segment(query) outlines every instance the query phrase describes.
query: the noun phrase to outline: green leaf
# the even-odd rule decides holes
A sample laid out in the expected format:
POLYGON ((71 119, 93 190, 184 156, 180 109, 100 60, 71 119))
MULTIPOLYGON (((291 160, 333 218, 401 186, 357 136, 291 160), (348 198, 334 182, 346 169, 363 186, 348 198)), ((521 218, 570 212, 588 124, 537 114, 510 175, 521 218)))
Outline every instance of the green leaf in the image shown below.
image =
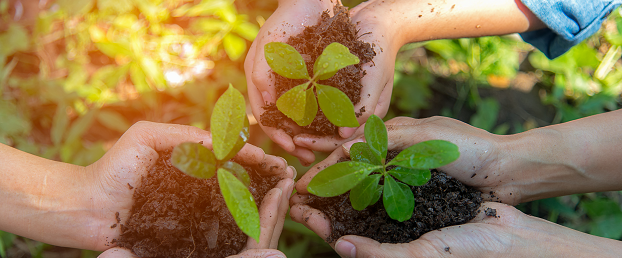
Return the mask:
POLYGON ((82 14, 83 14, 89 11, 93 8, 94 4, 94 0, 74 1, 76 0, 59 0, 55 2, 60 6, 61 9, 65 10, 68 15, 71 16, 82 14))
POLYGON ((129 12, 133 10, 133 6, 132 1, 127 1, 107 0, 97 0, 97 9, 104 12, 108 12, 112 14, 118 15, 124 13, 129 12))
POLYGON ((222 161, 235 147, 241 132, 244 126, 246 114, 246 107, 243 95, 230 84, 229 87, 221 97, 217 101, 214 107, 211 119, 212 145, 217 159, 222 161))
POLYGON ((171 155, 171 163, 179 170, 189 175, 197 178, 206 179, 213 177, 216 171, 216 166, 217 162, 212 152, 206 147, 198 143, 186 142, 175 146, 171 155))
POLYGON ((72 124, 69 130, 66 135, 67 139, 64 142, 71 142, 80 139, 85 132, 90 128, 99 110, 95 109, 90 109, 87 113, 76 120, 72 124))
POLYGON ((244 167, 237 163, 229 161, 223 163, 220 167, 221 168, 225 169, 230 172, 247 187, 250 185, 250 177, 246 170, 245 171, 244 167))
POLYGON ((260 235, 260 222, 258 210, 253 197, 245 185, 241 182, 227 170, 222 168, 218 170, 218 180, 220 188, 228 209, 231 213, 238 226, 244 233, 253 238, 258 242, 260 235))
POLYGON ((408 168, 419 169, 428 169, 437 168, 448 164, 458 159, 460 154, 457 146, 450 142, 442 140, 431 140, 416 144, 404 150, 400 153, 390 162, 386 165, 395 165, 408 168))
POLYGON ((67 105, 64 103, 59 103, 56 110, 53 120, 51 131, 50 133, 52 142, 56 147, 62 142, 64 134, 67 130, 69 123, 69 118, 67 114, 67 105))
POLYGON ((305 105, 304 114, 303 118, 299 121, 296 121, 299 126, 306 126, 311 124, 316 116, 318 111, 318 105, 315 94, 314 94, 313 90, 307 90, 306 93, 306 98, 305 105))
POLYGON ((397 220, 401 222, 405 221, 411 218, 414 210, 414 197, 412 191, 409 186, 400 182, 395 181, 392 176, 385 175, 384 186, 383 202, 385 209, 387 213, 392 219, 397 220))
POLYGON ((379 200, 382 195, 383 189, 384 189, 384 185, 377 185, 376 189, 373 194, 372 201, 371 199, 369 206, 373 205, 379 200))
POLYGON ((401 181, 409 185, 414 186, 420 186, 425 184, 429 181, 431 177, 431 173, 429 169, 414 169, 402 167, 399 166, 387 172, 392 175, 401 181))
POLYGON ((380 158, 371 148, 368 143, 362 142, 357 142, 352 145, 350 149, 350 157, 352 161, 364 162, 367 163, 377 165, 383 165, 383 164, 380 158))
POLYGON ((365 125, 364 132, 365 138, 371 149, 380 159, 384 163, 387 155, 388 145, 388 137, 387 130, 382 119, 375 115, 371 115, 368 119, 365 125))
POLYGON ((264 46, 264 52, 266 60, 271 69, 278 74, 284 77, 292 79, 310 79, 305 62, 301 55, 291 46, 285 43, 279 42, 270 42, 264 46))
POLYGON ((24 27, 15 23, 10 23, 6 32, 0 34, 0 42, 3 42, 0 45, 0 56, 8 56, 12 55, 16 52, 21 51, 28 51, 30 44, 29 33, 24 27))
POLYGON ((307 187, 308 191, 313 194, 322 197, 330 197, 339 195, 346 192, 354 187, 371 173, 376 170, 382 168, 382 166, 372 165, 367 163, 352 161, 347 161, 334 164, 321 171, 316 175, 313 178, 307 187))
POLYGON ((247 22, 246 22, 238 24, 235 28, 234 26, 233 31, 235 32, 239 35, 250 41, 253 41, 256 37, 259 31, 259 27, 255 24, 247 22))
POLYGON ((246 51, 247 45, 245 40, 235 35, 231 34, 228 34, 224 37, 223 42, 223 46, 225 50, 225 51, 231 60, 234 61, 238 60, 244 53, 246 51))
POLYGON ((350 191, 349 199, 350 199, 353 208, 360 211, 368 207, 375 196, 376 190, 378 187, 381 176, 380 174, 373 174, 365 178, 350 191))
MULTIPOLYGON (((313 103, 306 104, 309 96, 307 88, 308 88, 310 82, 307 83, 299 85, 291 89, 279 97, 276 102, 277 108, 285 115, 293 120, 297 123, 302 126, 310 124, 308 116, 307 106, 309 106, 309 109, 313 108, 313 103)), ((317 104, 315 104, 316 108, 317 113, 317 104)), ((315 103, 315 100, 311 101, 315 103)), ((315 114, 312 115, 315 117, 315 114)))
POLYGON ((164 77, 164 75, 161 69, 160 64, 151 58, 147 57, 143 57, 142 59, 141 57, 140 65, 146 77, 153 81, 156 84, 156 88, 160 89, 164 89, 166 85, 166 81, 164 77))
POLYGON ((248 117, 244 115, 244 125, 239 134, 239 136, 235 144, 229 153, 222 159, 220 160, 225 161, 226 161, 231 159, 236 156, 238 152, 242 149, 248 140, 250 136, 250 130, 249 132, 250 127, 248 117))
POLYGON ((116 112, 101 110, 97 116, 97 120, 103 125, 115 131, 123 133, 129 129, 131 125, 130 125, 122 115, 116 112))
POLYGON ((341 92, 339 89, 329 86, 318 84, 316 84, 317 93, 319 105, 327 118, 330 122, 339 127, 356 127, 360 126, 355 116, 354 107, 352 103, 345 93, 341 92))
POLYGON ((112 58, 116 58, 118 55, 125 56, 131 56, 132 52, 130 50, 129 46, 124 45, 119 43, 111 42, 99 42, 95 43, 95 45, 101 52, 108 56, 112 58))
POLYGON ((135 63, 130 64, 130 78, 137 92, 140 93, 146 92, 151 90, 151 89, 146 79, 145 73, 143 71, 139 65, 135 63))
POLYGON ((334 42, 327 46, 322 53, 315 62, 314 67, 314 76, 319 78, 319 80, 324 80, 329 78, 333 76, 337 71, 350 65, 357 64, 360 62, 358 57, 350 53, 349 49, 340 43, 334 42))

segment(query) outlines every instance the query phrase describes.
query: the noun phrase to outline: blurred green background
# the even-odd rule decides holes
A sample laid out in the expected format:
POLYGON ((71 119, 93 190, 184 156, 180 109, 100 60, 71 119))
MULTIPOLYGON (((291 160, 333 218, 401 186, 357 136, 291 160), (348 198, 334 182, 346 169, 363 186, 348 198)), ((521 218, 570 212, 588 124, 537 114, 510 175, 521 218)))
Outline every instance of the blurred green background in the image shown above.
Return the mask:
MULTIPOLYGON (((276 8, 276 0, 253 1, 249 0, 81 0, 0 0, 0 142, 42 157, 80 165, 88 165, 99 159, 132 124, 140 120, 193 125, 205 129, 209 128, 209 115, 215 101, 230 82, 244 94, 246 87, 243 66, 244 57, 259 28, 276 8)), ((408 45, 401 50, 397 59, 391 108, 385 120, 397 116, 421 118, 437 115, 452 117, 497 134, 514 134, 535 128, 564 122, 620 108, 620 95, 622 91, 622 17, 617 9, 603 25, 600 32, 556 60, 550 60, 514 35, 498 37, 433 41, 408 45)), ((621 192, 605 192, 566 196, 525 203, 518 206, 524 212, 591 234, 620 240, 622 236, 621 192)), ((97 257, 97 252, 55 247, 0 231, 0 257, 97 257)), ((289 257, 337 257, 330 247, 305 227, 288 219, 278 247, 289 257)), ((271 154, 283 156, 302 173, 307 169, 269 140, 255 124, 251 130, 251 142, 271 154)), ((360 0, 344 1, 344 5, 355 6, 360 0)), ((326 154, 317 154, 320 161, 326 154)))

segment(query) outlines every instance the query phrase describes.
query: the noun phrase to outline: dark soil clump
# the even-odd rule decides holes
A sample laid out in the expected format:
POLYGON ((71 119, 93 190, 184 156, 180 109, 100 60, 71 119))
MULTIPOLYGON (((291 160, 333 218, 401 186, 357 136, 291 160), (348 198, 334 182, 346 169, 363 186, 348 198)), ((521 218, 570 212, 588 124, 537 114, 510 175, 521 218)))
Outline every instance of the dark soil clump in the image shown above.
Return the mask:
POLYGON ((349 192, 339 196, 327 198, 313 197, 308 201, 308 205, 322 211, 331 220, 331 235, 326 239, 330 244, 345 235, 357 235, 371 238, 382 243, 407 243, 417 239, 422 235, 428 232, 452 225, 464 224, 475 217, 482 202, 481 192, 465 185, 450 176, 433 169, 431 180, 425 185, 417 187, 411 186, 415 199, 415 208, 412 218, 403 222, 399 222, 390 218, 384 209, 382 198, 375 204, 361 211, 353 210, 349 198, 349 192))
MULTIPOLYGON (((237 226, 231 214, 227 208, 218 185, 216 176, 210 179, 198 179, 187 175, 172 166, 170 159, 171 151, 161 153, 156 165, 142 179, 141 186, 135 189, 134 196, 134 202, 130 217, 124 224, 119 224, 122 232, 120 239, 113 240, 120 246, 128 248, 140 257, 224 257, 239 253, 246 245, 247 237, 237 226)), ((261 203, 264 195, 275 186, 280 178, 274 176, 266 177, 259 175, 253 167, 244 166, 251 178, 251 184, 249 188, 257 204, 261 203)))
MULTIPOLYGON (((358 39, 356 26, 351 23, 347 7, 337 6, 333 9, 336 16, 330 17, 328 11, 323 12, 317 25, 306 27, 301 34, 290 37, 287 42, 303 55, 309 74, 313 75, 313 66, 315 61, 329 44, 337 42, 349 48, 350 52, 360 58, 360 63, 341 69, 334 77, 318 82, 322 84, 332 86, 337 88, 346 94, 354 104, 359 103, 361 97, 360 91, 362 87, 361 80, 365 73, 361 66, 371 61, 376 54, 371 45, 358 39)), ((263 108, 267 111, 260 117, 261 125, 279 128, 288 128, 288 124, 295 124, 293 121, 280 112, 274 104, 269 103, 263 108)), ((316 117, 310 125, 303 127, 306 133, 321 135, 337 135, 337 127, 328 121, 320 109, 316 117)), ((306 82, 306 80, 296 79, 289 79, 272 72, 275 79, 277 98, 292 88, 306 82)), ((287 133, 293 135, 291 128, 287 133)))

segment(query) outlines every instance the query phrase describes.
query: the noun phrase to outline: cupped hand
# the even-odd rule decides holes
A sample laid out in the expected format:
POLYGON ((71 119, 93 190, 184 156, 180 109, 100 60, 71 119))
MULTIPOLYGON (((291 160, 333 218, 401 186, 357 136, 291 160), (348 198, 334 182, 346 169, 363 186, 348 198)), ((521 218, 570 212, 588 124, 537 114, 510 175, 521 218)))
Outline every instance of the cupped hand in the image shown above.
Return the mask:
MULTIPOLYGON (((498 201, 513 205, 521 202, 520 183, 524 180, 519 180, 518 176, 506 172, 506 156, 502 149, 503 136, 494 135, 484 130, 476 128, 460 121, 444 117, 434 117, 423 119, 416 119, 404 117, 397 117, 386 122, 390 150, 402 150, 420 142, 439 139, 450 141, 458 146, 460 153, 459 159, 439 169, 452 176, 467 185, 474 187, 483 192, 483 197, 488 200, 498 201)), ((298 195, 309 194, 306 187, 312 178, 324 168, 337 162, 340 158, 349 156, 349 149, 353 143, 364 141, 364 126, 357 130, 355 139, 345 143, 331 154, 328 158, 314 166, 297 182, 296 187, 298 195)))
MULTIPOLYGON (((494 257, 592 257, 597 253, 606 257, 615 257, 615 250, 611 247, 620 245, 619 241, 597 237, 573 230, 542 219, 526 215, 515 208, 501 203, 487 202, 482 204, 479 214, 467 224, 448 227, 426 233, 416 240, 408 243, 398 244, 381 243, 365 237, 349 235, 343 237, 331 244, 342 257, 494 257), (496 210, 496 216, 490 216, 486 215, 487 208, 496 210)), ((293 220, 302 223, 325 239, 330 233, 329 221, 325 220, 322 213, 305 205, 299 205, 292 208, 291 215, 293 220)))
MULTIPOLYGON (((258 120, 264 112, 263 107, 268 103, 275 103, 277 96, 274 80, 271 76, 271 70, 266 61, 264 54, 264 45, 271 42, 286 42, 290 36, 299 34, 304 30, 305 26, 311 26, 315 25, 324 11, 329 10, 332 14, 333 8, 337 1, 329 0, 308 1, 306 0, 279 0, 278 7, 261 28, 256 38, 252 44, 247 55, 244 66, 247 80, 247 86, 250 104, 253 114, 258 120)), ((314 161, 315 157, 312 151, 307 148, 295 145, 291 136, 287 134, 284 128, 267 127, 259 123, 264 132, 276 143, 289 153, 299 158, 303 164, 308 164, 314 161)), ((288 126, 292 129, 294 134, 300 133, 301 129, 297 124, 293 123, 288 126)))
MULTIPOLYGON (((130 187, 140 187, 141 177, 146 175, 151 167, 157 162, 159 151, 168 150, 183 142, 202 142, 206 147, 211 148, 211 133, 191 126, 140 122, 131 127, 101 159, 86 168, 89 182, 84 185, 91 186, 90 192, 91 208, 94 217, 92 226, 97 234, 93 236, 88 249, 105 251, 101 257, 128 257, 127 252, 119 248, 115 248, 112 240, 119 237, 121 232, 120 227, 110 227, 117 223, 114 213, 119 212, 120 221, 126 221, 130 215, 130 210, 133 203, 133 191, 130 187)), ((275 188, 269 191, 259 207, 261 234, 259 243, 250 238, 245 249, 252 253, 251 249, 261 249, 276 248, 288 207, 288 199, 293 189, 293 178, 295 178, 295 171, 292 167, 288 167, 286 161, 282 158, 265 154, 260 148, 247 144, 238 154, 238 158, 248 165, 256 165, 261 168, 267 168, 259 172, 265 175, 274 175, 279 176, 283 179, 278 182, 275 188)), ((271 253, 264 250, 255 254, 271 253)))

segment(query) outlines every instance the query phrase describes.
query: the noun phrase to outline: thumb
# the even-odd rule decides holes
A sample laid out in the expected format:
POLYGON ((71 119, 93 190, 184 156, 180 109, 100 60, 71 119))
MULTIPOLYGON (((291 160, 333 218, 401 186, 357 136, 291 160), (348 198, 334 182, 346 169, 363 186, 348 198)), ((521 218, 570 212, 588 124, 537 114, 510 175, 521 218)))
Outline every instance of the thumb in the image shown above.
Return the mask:
POLYGON ((348 258, 363 257, 412 257, 412 255, 407 248, 408 245, 400 244, 390 244, 384 243, 382 244, 369 238, 359 236, 350 235, 339 238, 335 245, 335 250, 340 256, 348 258))
POLYGON ((139 257, 129 250, 128 249, 115 247, 107 250, 98 256, 98 258, 134 258, 139 257))
POLYGON ((286 258, 286 256, 281 252, 277 250, 271 249, 251 249, 243 252, 239 254, 231 256, 228 256, 228 258, 286 258))

